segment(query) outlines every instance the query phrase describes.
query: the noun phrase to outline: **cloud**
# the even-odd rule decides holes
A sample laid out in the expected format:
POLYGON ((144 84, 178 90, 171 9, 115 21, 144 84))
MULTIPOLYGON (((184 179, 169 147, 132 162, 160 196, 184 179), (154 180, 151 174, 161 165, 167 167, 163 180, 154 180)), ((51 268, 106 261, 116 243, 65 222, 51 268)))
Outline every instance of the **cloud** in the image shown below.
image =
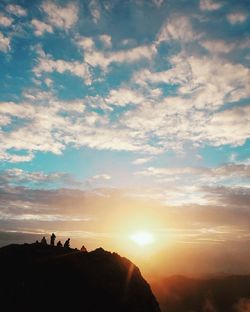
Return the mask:
POLYGON ((13 20, 12 18, 2 15, 0 15, 0 26, 8 27, 12 24, 13 20))
POLYGON ((91 178, 93 180, 110 180, 111 178, 111 176, 107 174, 98 174, 100 175, 96 175, 91 178))
POLYGON ((123 88, 119 88, 121 89, 116 89, 110 90, 108 97, 106 98, 106 102, 113 105, 118 106, 125 106, 128 104, 139 104, 143 102, 144 101, 144 97, 136 91, 135 91, 131 89, 123 88))
POLYGON ((0 153, 0 159, 11 163, 29 162, 34 158, 34 154, 30 152, 24 155, 13 154, 7 153, 3 152, 5 153, 0 153))
POLYGON ((48 185, 54 183, 60 183, 61 185, 65 185, 68 183, 75 184, 73 179, 69 174, 60 172, 54 172, 50 173, 25 171, 21 169, 17 168, 12 168, 14 169, 9 169, 1 172, 0 174, 3 184, 3 180, 6 184, 10 185, 19 186, 31 185, 29 184, 43 186, 47 184, 48 185))
POLYGON ((33 68, 33 71, 37 77, 44 73, 48 73, 57 72, 62 74, 68 72, 73 75, 80 77, 87 85, 90 85, 92 80, 91 78, 91 74, 89 70, 89 66, 85 63, 77 62, 79 61, 74 61, 54 60, 51 56, 47 55, 40 49, 38 51, 39 55, 40 54, 37 65, 33 68))
POLYGON ((98 51, 88 52, 85 55, 85 61, 92 65, 93 66, 99 66, 104 69, 106 69, 110 64, 115 63, 131 63, 142 60, 143 59, 147 59, 151 60, 154 55, 156 54, 156 50, 154 46, 141 46, 126 50, 122 50, 115 52, 109 52, 103 53, 98 51))
POLYGON ((95 42, 94 42, 93 38, 89 37, 77 37, 76 42, 76 44, 80 47, 85 51, 90 51, 90 52, 94 50, 95 46, 95 42))
POLYGON ((164 41, 174 40, 178 40, 183 42, 187 42, 199 39, 200 35, 193 29, 191 22, 189 18, 185 16, 174 16, 167 20, 161 28, 157 36, 157 41, 156 41, 158 44, 164 41))
POLYGON ((22 17, 27 15, 27 11, 22 7, 20 5, 9 4, 6 8, 7 12, 9 12, 9 13, 17 16, 22 17))
POLYGON ((112 46, 112 40, 111 36, 110 36, 106 34, 102 34, 104 35, 100 35, 99 38, 105 48, 111 48, 112 46))
POLYGON ((232 24, 232 25, 245 22, 248 17, 246 13, 231 13, 227 15, 227 18, 230 24, 232 24))
POLYGON ((219 186, 215 187, 204 187, 203 190, 207 193, 206 197, 211 199, 218 204, 220 203, 226 207, 235 207, 235 208, 239 207, 247 209, 249 208, 250 192, 250 188, 248 187, 238 187, 234 186, 232 187, 219 186))
POLYGON ((120 126, 116 123, 112 124, 106 114, 94 112, 95 108, 90 106, 87 107, 84 100, 64 101, 57 100, 51 93, 41 92, 38 90, 29 90, 22 95, 27 99, 23 102, 18 103, 12 102, 1 102, 0 109, 0 118, 3 124, 9 124, 9 130, 3 129, 0 133, 1 152, 0 155, 1 159, 6 161, 29 160, 33 157, 35 152, 50 152, 56 154, 61 154, 66 146, 69 145, 76 147, 86 146, 100 150, 109 150, 144 151, 147 153, 155 153, 157 148, 148 144, 138 135, 138 131, 132 131, 120 126))
POLYGON ((46 32, 52 33, 53 31, 53 30, 52 26, 36 19, 32 19, 31 23, 35 30, 34 32, 36 36, 41 36, 46 32))
POLYGON ((75 25, 78 19, 78 8, 76 4, 76 3, 71 2, 67 4, 69 5, 64 6, 60 6, 50 1, 46 1, 42 3, 41 7, 46 14, 47 16, 47 20, 50 25, 54 27, 63 29, 68 30, 73 26, 75 25))
POLYGON ((97 24, 100 19, 101 15, 101 13, 99 5, 97 1, 98 0, 91 0, 89 4, 89 9, 94 22, 95 23, 97 24))
POLYGON ((152 0, 153 4, 158 8, 160 8, 164 2, 164 0, 152 0))
POLYGON ((142 158, 139 158, 135 159, 132 163, 135 165, 139 165, 144 164, 148 162, 153 158, 150 157, 146 157, 142 158))
POLYGON ((222 40, 206 40, 201 42, 201 45, 210 52, 213 53, 221 53, 223 54, 231 52, 232 50, 236 48, 236 44, 234 43, 228 43, 222 40))
POLYGON ((250 134, 250 128, 249 124, 250 118, 249 119, 250 109, 250 105, 239 107, 235 107, 216 113, 211 119, 208 123, 206 129, 204 129, 205 134, 209 139, 209 141, 214 143, 214 145, 218 146, 224 144, 231 144, 236 146, 239 145, 243 145, 249 136, 250 134), (243 124, 246 126, 242 127, 242 125, 243 124))
POLYGON ((137 173, 138 174, 146 176, 153 176, 161 178, 167 176, 174 176, 172 177, 187 175, 199 176, 202 178, 206 177, 208 180, 209 178, 216 179, 224 179, 228 178, 237 177, 250 178, 250 166, 241 164, 229 164, 213 168, 201 167, 168 167, 164 168, 149 167, 137 173))
MULTIPOLYGON (((115 51, 101 51, 96 49, 93 38, 81 37, 76 39, 75 43, 84 50, 84 61, 94 67, 98 66, 102 68, 103 70, 107 70, 108 66, 114 63, 131 63, 146 59, 150 60, 157 54, 157 50, 154 44, 135 47, 134 48, 115 51)), ((107 42, 107 37, 105 39, 107 42)))
POLYGON ((214 11, 219 9, 224 5, 221 3, 216 1, 210 0, 200 0, 200 9, 203 11, 214 11))
POLYGON ((47 78, 44 80, 44 84, 45 83, 47 87, 51 87, 53 83, 53 80, 49 78, 47 78))
POLYGON ((6 38, 0 31, 0 51, 5 52, 5 53, 9 51, 10 49, 10 40, 7 36, 6 38))
POLYGON ((148 70, 144 70, 135 74, 133 79, 136 83, 143 84, 146 82, 176 84, 180 85, 179 91, 179 95, 192 93, 193 101, 197 107, 216 106, 222 105, 226 102, 232 102, 237 101, 243 98, 247 98, 250 94, 247 83, 249 74, 249 69, 240 64, 234 64, 216 57, 213 58, 205 56, 201 57, 195 56, 189 56, 180 54, 175 56, 170 60, 172 67, 170 70, 159 72, 151 72, 148 70))

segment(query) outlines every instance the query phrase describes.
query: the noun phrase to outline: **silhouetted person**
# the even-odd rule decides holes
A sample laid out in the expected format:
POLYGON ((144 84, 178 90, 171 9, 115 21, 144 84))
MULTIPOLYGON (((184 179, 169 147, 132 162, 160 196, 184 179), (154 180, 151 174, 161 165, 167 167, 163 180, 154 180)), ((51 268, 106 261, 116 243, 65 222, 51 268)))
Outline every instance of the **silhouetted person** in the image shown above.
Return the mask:
POLYGON ((69 238, 65 241, 64 246, 66 248, 70 248, 70 238, 69 238))
POLYGON ((62 245, 61 241, 58 241, 57 243, 57 247, 62 247, 62 245))
POLYGON ((52 233, 50 240, 50 245, 53 246, 54 246, 56 237, 54 233, 52 233))
POLYGON ((80 252, 87 252, 87 250, 84 245, 83 245, 80 250, 82 251, 80 252))
POLYGON ((41 241, 42 246, 43 245, 47 245, 47 242, 45 236, 44 236, 41 241))

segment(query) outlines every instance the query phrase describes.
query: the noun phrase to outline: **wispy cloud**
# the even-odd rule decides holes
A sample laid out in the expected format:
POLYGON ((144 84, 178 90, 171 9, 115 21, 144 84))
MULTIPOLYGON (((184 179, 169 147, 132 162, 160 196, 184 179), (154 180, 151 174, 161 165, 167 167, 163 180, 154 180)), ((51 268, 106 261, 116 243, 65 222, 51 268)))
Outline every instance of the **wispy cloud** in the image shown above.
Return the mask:
POLYGON ((41 7, 47 16, 47 20, 49 24, 55 27, 67 30, 74 26, 78 19, 78 8, 75 2, 68 3, 66 6, 61 6, 49 1, 46 1, 42 3, 41 7))
POLYGON ((200 9, 204 11, 214 11, 220 9, 223 5, 223 3, 218 1, 210 0, 200 0, 200 9))
POLYGON ((34 27, 34 31, 35 35, 40 36, 41 36, 46 32, 52 33, 53 31, 53 30, 52 26, 36 19, 33 19, 31 22, 32 26, 34 27))
POLYGON ((0 26, 8 27, 12 24, 13 20, 12 18, 2 15, 0 15, 0 26))
POLYGON ((232 25, 245 22, 248 17, 246 13, 231 13, 227 15, 227 18, 228 20, 232 25))
POLYGON ((0 51, 5 52, 5 53, 9 51, 10 49, 10 38, 9 38, 5 36, 0 32, 0 51))
POLYGON ((9 13, 19 17, 25 16, 27 15, 27 11, 22 6, 14 4, 8 4, 6 8, 7 12, 9 12, 9 13))

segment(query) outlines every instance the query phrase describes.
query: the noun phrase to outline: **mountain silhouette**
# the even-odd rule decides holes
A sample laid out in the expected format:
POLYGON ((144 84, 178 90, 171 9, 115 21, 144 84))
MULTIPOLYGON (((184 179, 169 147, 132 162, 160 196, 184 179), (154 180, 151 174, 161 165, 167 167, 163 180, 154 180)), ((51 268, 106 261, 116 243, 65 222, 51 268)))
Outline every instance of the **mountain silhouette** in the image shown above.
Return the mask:
POLYGON ((199 312, 250 312, 250 275, 233 275, 223 276, 216 276, 218 277, 200 279, 196 278, 190 278, 182 276, 174 276, 166 278, 159 284, 152 285, 154 289, 161 306, 162 311, 171 312, 188 312, 192 311, 199 312))
POLYGON ((99 248, 91 252, 82 252, 78 250, 68 248, 49 246, 44 246, 39 243, 34 244, 10 245, 0 248, 0 265, 1 269, 0 286, 0 301, 1 307, 6 307, 5 311, 84 311, 88 312, 103 311, 115 311, 123 312, 127 311, 136 312, 160 312, 159 306, 151 290, 149 285, 143 278, 138 268, 131 262, 115 253, 111 253, 99 248))

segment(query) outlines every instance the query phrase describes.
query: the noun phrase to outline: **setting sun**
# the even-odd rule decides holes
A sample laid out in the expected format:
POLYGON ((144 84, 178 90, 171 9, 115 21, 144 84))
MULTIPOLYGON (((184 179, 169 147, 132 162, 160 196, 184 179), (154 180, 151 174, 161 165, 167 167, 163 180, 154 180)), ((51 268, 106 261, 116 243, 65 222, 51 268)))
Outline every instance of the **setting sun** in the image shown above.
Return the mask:
POLYGON ((131 237, 131 239, 137 244, 141 246, 147 245, 152 243, 154 242, 154 238, 152 234, 148 232, 138 232, 134 233, 131 237))

